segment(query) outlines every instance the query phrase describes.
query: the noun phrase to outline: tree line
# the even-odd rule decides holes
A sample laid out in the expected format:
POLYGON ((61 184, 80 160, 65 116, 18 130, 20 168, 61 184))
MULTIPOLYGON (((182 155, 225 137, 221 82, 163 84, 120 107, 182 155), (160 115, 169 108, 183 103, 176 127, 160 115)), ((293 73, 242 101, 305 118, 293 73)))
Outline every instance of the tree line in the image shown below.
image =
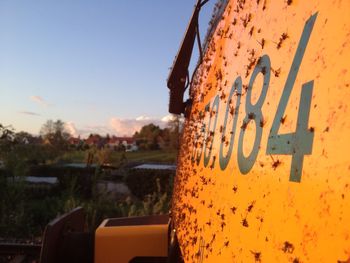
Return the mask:
MULTIPOLYGON (((17 132, 10 126, 5 126, 0 123, 0 160, 3 153, 18 152, 22 148, 26 146, 31 146, 29 151, 33 151, 39 150, 43 152, 43 155, 47 155, 50 150, 59 154, 70 149, 83 150, 89 149, 90 145, 86 145, 86 140, 75 138, 78 142, 72 148, 71 141, 72 137, 66 129, 65 124, 62 120, 47 120, 41 127, 39 135, 35 136, 27 132, 17 132)), ((146 125, 141 128, 140 131, 135 132, 131 137, 140 150, 155 150, 160 149, 177 150, 179 146, 179 142, 181 134, 182 126, 179 117, 174 117, 170 122, 169 120, 167 127, 162 128, 152 123, 146 125)), ((87 139, 93 137, 97 138, 97 142, 94 146, 101 148, 107 145, 112 136, 108 134, 104 136, 97 134, 90 134, 87 139)), ((125 150, 125 148, 118 148, 114 150, 125 150)))

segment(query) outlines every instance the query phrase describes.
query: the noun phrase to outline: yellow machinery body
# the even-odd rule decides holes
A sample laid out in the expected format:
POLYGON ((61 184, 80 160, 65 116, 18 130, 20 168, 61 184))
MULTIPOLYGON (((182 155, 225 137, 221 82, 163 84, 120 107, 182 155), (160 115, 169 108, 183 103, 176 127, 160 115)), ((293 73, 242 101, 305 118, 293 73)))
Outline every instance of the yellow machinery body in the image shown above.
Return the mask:
POLYGON ((166 262, 166 258, 168 254, 168 216, 160 216, 156 217, 139 217, 131 218, 109 219, 105 219, 95 232, 95 249, 94 262, 101 262, 105 263, 112 262, 131 262, 135 263, 140 262, 166 262))
POLYGON ((346 0, 283 0, 279 1, 263 0, 231 0, 217 5, 223 10, 212 35, 208 38, 203 58, 190 88, 191 110, 185 122, 174 192, 173 207, 174 220, 183 257, 188 262, 350 262, 350 36, 350 1, 346 0))

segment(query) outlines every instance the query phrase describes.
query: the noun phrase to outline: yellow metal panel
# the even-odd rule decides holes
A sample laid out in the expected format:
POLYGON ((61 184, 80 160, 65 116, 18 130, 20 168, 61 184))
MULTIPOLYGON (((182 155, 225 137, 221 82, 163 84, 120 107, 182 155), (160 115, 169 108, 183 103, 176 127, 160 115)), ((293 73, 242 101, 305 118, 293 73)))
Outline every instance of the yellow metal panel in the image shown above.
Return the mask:
POLYGON ((167 236, 168 226, 167 224, 161 225, 147 225, 125 226, 116 226, 118 227, 109 226, 105 227, 103 223, 96 231, 95 238, 95 263, 106 263, 111 262, 126 263, 135 257, 167 257, 168 241, 167 236))
POLYGON ((350 154, 350 120, 349 116, 350 98, 350 0, 323 1, 319 0, 306 1, 294 0, 278 1, 258 0, 254 1, 230 0, 212 38, 191 90, 193 102, 190 118, 186 121, 175 186, 173 210, 179 240, 186 262, 350 262, 350 154))

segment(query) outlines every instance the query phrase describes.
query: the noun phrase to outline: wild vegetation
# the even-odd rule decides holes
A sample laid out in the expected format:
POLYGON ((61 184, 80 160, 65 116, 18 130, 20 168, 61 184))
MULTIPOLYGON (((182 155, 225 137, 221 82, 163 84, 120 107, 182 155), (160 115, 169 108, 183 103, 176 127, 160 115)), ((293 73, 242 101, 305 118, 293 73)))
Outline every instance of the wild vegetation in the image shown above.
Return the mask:
MULTIPOLYGON (((40 132, 40 136, 34 136, 24 132, 16 132, 10 127, 0 126, 0 238, 17 238, 34 239, 42 236, 45 225, 60 214, 67 212, 78 206, 84 207, 87 215, 87 226, 93 231, 104 218, 168 213, 171 194, 174 171, 154 172, 130 169, 135 164, 152 162, 161 163, 175 163, 179 136, 179 126, 173 123, 163 130, 154 124, 147 125, 133 136, 140 150, 133 152, 125 152, 125 148, 112 148, 102 144, 97 145, 71 144, 69 135, 65 130, 63 121, 54 121, 45 122, 40 132), (100 180, 107 180, 128 185, 131 193, 127 195, 112 197, 107 193, 99 189, 100 180), (58 181, 54 186, 44 184, 36 185, 25 182, 28 176, 56 177, 58 181), (63 166, 68 163, 83 163, 82 168, 63 166)), ((104 140, 108 136, 99 136, 104 140)))

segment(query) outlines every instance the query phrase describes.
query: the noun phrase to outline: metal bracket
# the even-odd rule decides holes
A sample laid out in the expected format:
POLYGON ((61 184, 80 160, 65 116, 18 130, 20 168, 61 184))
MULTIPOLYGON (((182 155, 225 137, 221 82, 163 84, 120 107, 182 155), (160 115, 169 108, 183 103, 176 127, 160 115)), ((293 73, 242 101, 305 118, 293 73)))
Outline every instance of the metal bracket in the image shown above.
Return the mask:
POLYGON ((183 101, 184 93, 188 84, 189 86, 189 76, 188 69, 191 58, 192 53, 194 44, 196 38, 199 34, 198 27, 198 22, 199 12, 201 8, 208 0, 203 1, 198 0, 193 12, 192 16, 187 28, 186 32, 179 50, 174 62, 170 73, 167 81, 167 85, 170 91, 169 112, 175 114, 181 114, 185 113, 187 103, 183 101))

